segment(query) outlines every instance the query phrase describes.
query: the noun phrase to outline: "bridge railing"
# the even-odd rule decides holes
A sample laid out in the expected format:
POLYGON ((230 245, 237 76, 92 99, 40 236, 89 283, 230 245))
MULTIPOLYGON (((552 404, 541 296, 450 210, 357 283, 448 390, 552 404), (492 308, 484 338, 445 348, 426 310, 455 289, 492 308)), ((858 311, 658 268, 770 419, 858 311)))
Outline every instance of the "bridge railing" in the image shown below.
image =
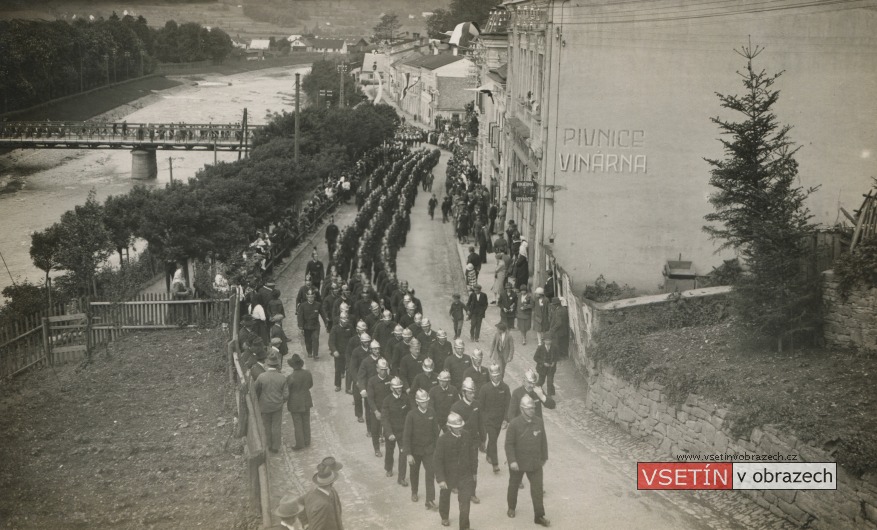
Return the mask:
POLYGON ((15 140, 73 141, 132 142, 153 143, 157 142, 186 144, 191 143, 219 143, 224 144, 241 142, 245 133, 247 143, 251 143, 255 132, 261 126, 248 126, 244 132, 240 124, 147 123, 71 122, 47 121, 43 122, 3 122, 0 126, 0 139, 15 140))

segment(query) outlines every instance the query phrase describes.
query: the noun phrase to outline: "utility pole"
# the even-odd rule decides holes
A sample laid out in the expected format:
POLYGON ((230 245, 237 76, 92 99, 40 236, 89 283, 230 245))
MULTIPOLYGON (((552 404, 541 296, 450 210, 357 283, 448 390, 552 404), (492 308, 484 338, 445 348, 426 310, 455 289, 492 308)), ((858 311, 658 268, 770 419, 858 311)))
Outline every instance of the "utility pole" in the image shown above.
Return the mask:
POLYGON ((348 67, 347 63, 342 63, 337 65, 336 69, 339 73, 340 79, 340 87, 339 108, 343 108, 344 104, 344 91, 345 87, 344 80, 348 67))
POLYGON ((299 140, 300 142, 299 127, 300 101, 300 73, 295 73, 295 103, 294 142, 294 159, 297 164, 299 161, 299 140))
POLYGON ((171 157, 168 158, 169 162, 169 167, 170 183, 173 183, 173 169, 172 162, 173 158, 171 157))

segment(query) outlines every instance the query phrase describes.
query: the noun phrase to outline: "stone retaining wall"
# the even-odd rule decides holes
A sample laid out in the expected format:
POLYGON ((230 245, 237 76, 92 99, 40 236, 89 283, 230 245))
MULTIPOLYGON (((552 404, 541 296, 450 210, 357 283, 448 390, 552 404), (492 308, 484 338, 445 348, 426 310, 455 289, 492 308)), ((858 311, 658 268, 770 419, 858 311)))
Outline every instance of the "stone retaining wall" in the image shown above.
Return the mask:
MULTIPOLYGON (((729 434, 728 423, 732 410, 695 395, 690 395, 685 403, 677 407, 668 403, 661 384, 652 382, 635 386, 617 377, 607 368, 591 371, 589 379, 588 403, 591 408, 634 436, 645 438, 660 452, 669 456, 685 453, 710 454, 734 453, 799 455, 799 461, 810 462, 835 461, 830 452, 801 441, 770 426, 754 429, 747 439, 735 439, 729 434)), ((751 490, 745 491, 756 503, 777 515, 798 524, 812 528, 829 529, 852 528, 877 529, 877 475, 870 475, 859 481, 838 467, 838 491, 751 490)))
POLYGON ((840 296, 837 282, 832 271, 826 271, 823 275, 823 301, 825 306, 824 337, 828 345, 845 348, 859 348, 868 350, 877 351, 877 288, 867 288, 863 286, 852 290, 845 300, 840 296))

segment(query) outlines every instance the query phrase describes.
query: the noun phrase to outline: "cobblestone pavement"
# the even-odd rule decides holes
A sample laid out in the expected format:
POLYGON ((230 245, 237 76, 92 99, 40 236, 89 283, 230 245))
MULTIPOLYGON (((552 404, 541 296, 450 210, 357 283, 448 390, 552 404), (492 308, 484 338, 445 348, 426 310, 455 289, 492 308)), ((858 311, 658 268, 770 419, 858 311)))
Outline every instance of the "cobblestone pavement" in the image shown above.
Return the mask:
MULTIPOLYGON (((586 380, 577 373, 571 361, 563 361, 556 376, 558 409, 545 412, 550 458, 545 468, 546 511, 555 528, 693 529, 708 528, 794 528, 737 492, 649 492, 636 490, 635 461, 666 460, 645 443, 630 436, 585 408, 586 380)), ((375 457, 363 425, 355 420, 351 395, 334 392, 333 365, 327 351, 327 334, 322 331, 320 360, 305 362, 314 375, 314 408, 311 412, 312 447, 293 453, 293 427, 288 415, 284 415, 282 452, 269 456, 271 494, 275 504, 284 493, 303 493, 312 487, 311 477, 322 457, 332 455, 345 464, 336 487, 344 503, 345 526, 358 529, 440 527, 439 515, 423 508, 425 492, 421 483, 419 503, 410 502, 410 488, 403 488, 383 473, 383 460, 375 457)), ((428 193, 420 191, 412 213, 412 231, 398 258, 399 277, 410 281, 435 329, 453 330, 448 311, 453 291, 466 295, 461 271, 467 250, 456 242, 451 224, 442 224, 440 215, 430 221, 426 206, 428 193)), ((495 475, 481 453, 477 493, 482 503, 471 507, 472 528, 531 528, 533 515, 528 489, 520 492, 516 519, 506 518, 507 466, 495 475)), ((292 340, 290 351, 305 354, 293 316, 295 296, 304 279, 304 268, 310 252, 302 252, 276 280, 289 317, 283 325, 292 340)), ((508 367, 506 382, 514 390, 531 361, 535 346, 535 337, 524 347, 518 340, 516 358, 508 367)), ((490 305, 479 343, 466 343, 469 354, 476 346, 485 350, 486 359, 499 311, 490 305)), ((434 191, 440 199, 444 190, 445 165, 450 155, 444 151, 434 174, 434 191)), ((345 205, 336 212, 336 223, 343 228, 355 217, 355 206, 345 205)), ((481 270, 480 282, 487 288, 493 283, 493 256, 481 270)), ((321 260, 327 261, 322 229, 314 238, 321 260)), ((458 526, 456 500, 451 501, 451 525, 458 526)))

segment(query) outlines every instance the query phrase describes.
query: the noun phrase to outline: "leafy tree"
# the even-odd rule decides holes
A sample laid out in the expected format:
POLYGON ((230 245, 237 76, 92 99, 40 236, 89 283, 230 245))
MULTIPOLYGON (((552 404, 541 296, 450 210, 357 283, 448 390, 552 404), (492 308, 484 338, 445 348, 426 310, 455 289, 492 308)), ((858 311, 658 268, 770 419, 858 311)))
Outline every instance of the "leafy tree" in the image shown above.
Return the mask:
POLYGON ((446 38, 445 32, 453 28, 452 17, 451 13, 445 9, 435 9, 430 16, 427 17, 426 22, 426 27, 429 38, 434 39, 441 39, 446 38))
POLYGON ((85 203, 63 214, 60 221, 61 241, 55 258, 61 268, 72 273, 78 286, 83 293, 88 293, 98 265, 106 261, 113 249, 111 234, 104 224, 104 215, 103 208, 95 198, 95 191, 91 190, 85 203))
POLYGON ((398 19, 398 15, 391 13, 382 15, 379 23, 374 28, 374 36, 375 40, 388 41, 393 41, 396 35, 402 26, 398 19))
MULTIPOLYGON (((304 77, 301 82, 301 88, 312 105, 320 101, 325 107, 325 102, 320 97, 320 90, 332 90, 332 101, 338 101, 338 92, 341 82, 337 68, 338 63, 331 61, 315 61, 309 74, 304 77)), ((344 75, 344 98, 348 105, 357 103, 357 95, 359 88, 351 76, 344 75)))
POLYGON ((148 195, 148 190, 142 186, 136 186, 128 194, 117 196, 109 196, 104 202, 104 224, 109 232, 111 241, 119 255, 121 266, 125 264, 123 252, 129 250, 134 240, 134 234, 138 227, 142 207, 148 195))
MULTIPOLYGON (((56 223, 42 231, 33 233, 31 237, 32 241, 30 251, 30 255, 34 265, 45 273, 45 278, 44 285, 47 287, 45 295, 50 296, 50 273, 56 270, 60 270, 61 266, 57 259, 63 235, 60 224, 56 223)), ((51 307, 51 299, 47 298, 47 307, 51 307)))
POLYGON ((221 29, 215 27, 210 29, 206 41, 206 51, 212 61, 216 64, 221 64, 233 50, 233 45, 230 36, 221 29))
POLYGON ((784 339, 793 337, 797 332, 812 331, 819 323, 819 306, 818 279, 807 273, 812 256, 804 238, 815 229, 810 223, 811 215, 804 202, 816 188, 805 189, 797 185, 798 164, 793 157, 798 149, 789 137, 790 125, 780 125, 772 109, 781 94, 772 87, 783 72, 771 75, 754 67, 753 62, 764 49, 748 45, 737 51, 746 61, 746 70, 740 73, 745 89, 742 95, 717 94, 723 108, 742 114, 741 121, 729 121, 716 117, 711 119, 725 137, 720 139, 726 156, 723 160, 705 159, 712 168, 710 182, 717 190, 709 198, 716 211, 705 216, 710 225, 703 228, 712 238, 723 241, 721 248, 734 248, 750 272, 740 276, 735 285, 735 301, 741 315, 756 328, 777 340, 778 349, 782 351, 784 339))
POLYGON ((45 302, 48 297, 48 289, 44 286, 39 286, 31 283, 26 280, 3 288, 2 295, 8 300, 0 309, 0 327, 7 323, 11 323, 45 309, 45 302))

